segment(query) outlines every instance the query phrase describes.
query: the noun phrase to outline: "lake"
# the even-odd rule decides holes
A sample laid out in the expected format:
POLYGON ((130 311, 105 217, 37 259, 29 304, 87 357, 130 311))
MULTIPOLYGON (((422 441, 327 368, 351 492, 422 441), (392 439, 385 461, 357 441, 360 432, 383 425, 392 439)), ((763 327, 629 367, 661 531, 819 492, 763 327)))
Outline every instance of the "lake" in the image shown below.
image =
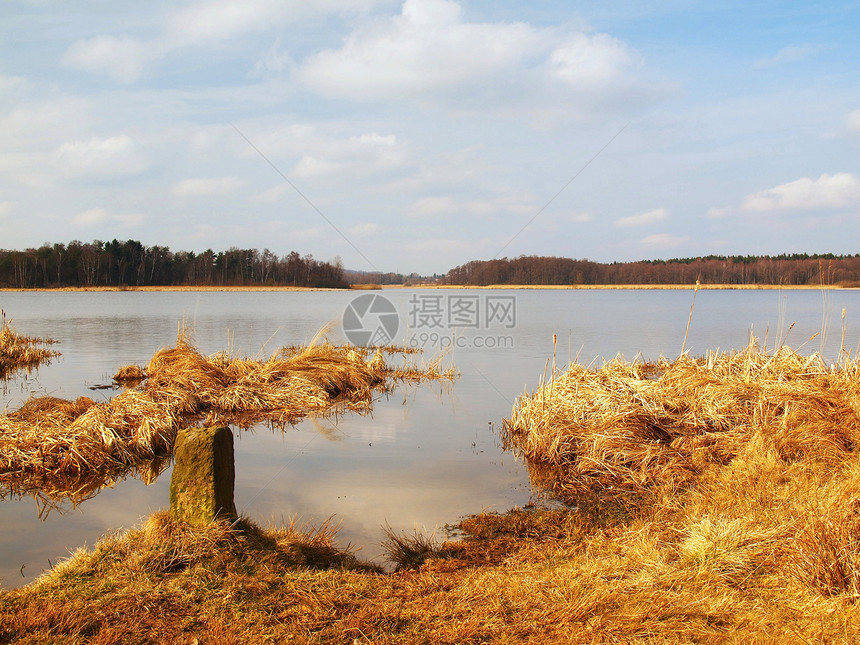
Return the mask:
MULTIPOLYGON (((194 343, 204 355, 224 350, 234 355, 265 358, 281 346, 308 343, 323 326, 333 323, 326 337, 336 344, 360 337, 389 337, 398 344, 422 346, 426 362, 445 349, 444 365, 454 364, 461 374, 452 386, 429 383, 400 387, 378 399, 371 414, 306 420, 282 433, 261 427, 235 432, 237 510, 261 524, 285 524, 295 515, 301 524, 318 525, 328 519, 340 525, 339 543, 356 548, 360 557, 380 562, 382 528, 432 531, 480 510, 504 511, 541 495, 530 486, 525 466, 501 450, 498 429, 523 390, 534 391, 553 356, 561 367, 576 355, 582 364, 616 356, 675 357, 681 352, 694 295, 692 290, 544 290, 388 289, 383 291, 83 292, 0 292, 0 306, 20 334, 54 338, 61 356, 32 374, 21 374, 0 387, 0 405, 11 412, 32 395, 106 400, 118 391, 89 389, 109 382, 120 366, 145 364, 158 349, 174 346, 180 324, 191 330, 194 343)), ((860 327, 860 290, 717 291, 703 290, 697 293, 686 348, 694 355, 746 347, 751 333, 772 347, 782 341, 806 354, 821 350, 827 360, 836 361, 842 342, 844 308, 847 326, 844 345, 855 355, 860 327)), ((169 468, 151 485, 129 478, 74 507, 67 505, 42 517, 33 498, 0 500, 0 585, 7 588, 25 584, 81 545, 91 546, 106 532, 138 526, 152 511, 168 507, 169 468)))

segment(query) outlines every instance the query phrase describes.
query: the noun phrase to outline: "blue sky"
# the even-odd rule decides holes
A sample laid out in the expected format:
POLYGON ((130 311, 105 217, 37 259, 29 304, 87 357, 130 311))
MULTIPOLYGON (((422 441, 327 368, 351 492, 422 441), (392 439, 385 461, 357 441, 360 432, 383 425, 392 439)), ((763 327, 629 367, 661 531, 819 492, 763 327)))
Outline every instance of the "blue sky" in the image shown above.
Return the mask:
POLYGON ((19 249, 57 242, 128 239, 184 250, 267 248, 280 255, 296 250, 325 260, 341 257, 346 268, 432 274, 474 259, 538 254, 617 262, 707 254, 860 253, 860 3, 755 3, 390 0, 193 0, 178 2, 4 0, 0 11, 0 248, 19 249))

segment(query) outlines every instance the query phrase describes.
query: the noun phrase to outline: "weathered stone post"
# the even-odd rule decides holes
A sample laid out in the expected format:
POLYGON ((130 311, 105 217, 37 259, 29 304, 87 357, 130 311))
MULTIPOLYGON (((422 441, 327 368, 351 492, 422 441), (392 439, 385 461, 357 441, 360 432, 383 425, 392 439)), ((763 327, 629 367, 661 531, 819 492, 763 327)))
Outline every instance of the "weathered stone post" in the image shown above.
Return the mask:
POLYGON ((171 514, 174 519, 197 525, 207 524, 220 517, 236 517, 234 498, 234 484, 235 474, 232 432, 227 426, 210 428, 187 428, 179 431, 174 444, 174 465, 170 488, 170 500, 171 514))

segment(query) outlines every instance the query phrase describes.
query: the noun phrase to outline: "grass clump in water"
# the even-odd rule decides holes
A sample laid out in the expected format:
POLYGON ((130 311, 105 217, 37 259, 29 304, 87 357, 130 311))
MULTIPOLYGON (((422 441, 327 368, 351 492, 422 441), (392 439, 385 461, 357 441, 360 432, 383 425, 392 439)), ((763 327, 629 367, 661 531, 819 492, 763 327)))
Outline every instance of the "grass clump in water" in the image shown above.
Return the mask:
POLYGON ((22 369, 31 370, 61 354, 39 345, 50 345, 55 343, 53 339, 30 337, 18 334, 11 325, 11 320, 7 320, 4 312, 0 311, 0 380, 8 379, 14 372, 22 369))
POLYGON ((55 397, 33 398, 18 410, 0 416, 0 488, 16 494, 34 492, 47 500, 68 497, 77 502, 99 489, 98 479, 103 485, 134 470, 151 479, 160 472, 180 428, 199 423, 210 425, 228 424, 245 428, 263 422, 282 429, 310 415, 336 414, 344 411, 369 412, 376 396, 397 382, 454 379, 453 370, 442 372, 438 365, 391 367, 383 355, 401 353, 399 348, 362 348, 321 343, 299 348, 284 348, 265 360, 231 357, 223 352, 205 357, 180 333, 176 346, 156 352, 145 368, 123 367, 114 380, 145 380, 101 404, 84 397, 69 402, 55 397))
POLYGON ((537 389, 534 394, 521 396, 503 430, 505 444, 532 462, 560 468, 555 487, 564 496, 575 498, 587 493, 632 498, 657 489, 682 490, 736 462, 755 461, 771 450, 781 464, 814 463, 831 472, 853 454, 860 441, 860 361, 846 361, 831 368, 817 354, 806 358, 785 347, 770 355, 753 344, 745 350, 694 359, 685 354, 674 360, 647 364, 616 359, 595 370, 574 364, 537 389))

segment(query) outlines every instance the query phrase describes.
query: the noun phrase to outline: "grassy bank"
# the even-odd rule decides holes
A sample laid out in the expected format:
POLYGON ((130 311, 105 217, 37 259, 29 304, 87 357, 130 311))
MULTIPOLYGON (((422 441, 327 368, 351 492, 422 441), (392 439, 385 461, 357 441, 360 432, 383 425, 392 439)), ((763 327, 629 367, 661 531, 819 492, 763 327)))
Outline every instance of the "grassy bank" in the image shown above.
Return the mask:
POLYGON ((858 289, 860 285, 854 282, 841 284, 805 285, 738 284, 682 284, 640 284, 574 285, 528 285, 506 284, 482 285, 451 285, 428 283, 402 284, 353 284, 347 289, 280 286, 108 286, 45 288, 36 289, 0 288, 0 292, 46 291, 51 292, 163 292, 175 291, 184 292, 230 292, 234 291, 263 292, 302 291, 306 292, 329 291, 409 289, 485 289, 494 290, 501 289, 524 290, 693 290, 697 289, 702 290, 819 290, 858 289))
POLYGON ((503 515, 481 513, 458 523, 459 540, 390 534, 387 545, 395 571, 387 573, 340 550, 331 530, 263 529, 247 522, 193 529, 156 514, 143 528, 106 538, 91 550, 82 550, 26 588, 0 593, 0 642, 137 643, 264 643, 856 643, 860 635, 860 363, 845 356, 834 366, 783 348, 772 354, 752 346, 743 351, 647 364, 617 360, 592 370, 573 364, 518 400, 504 427, 505 443, 526 458, 533 478, 573 503, 573 507, 517 509, 503 515))
POLYGON ((503 515, 481 514, 461 522, 462 540, 435 547, 418 567, 385 573, 334 547, 327 531, 299 532, 293 527, 265 530, 243 521, 232 527, 221 522, 200 530, 173 524, 165 513, 154 516, 143 528, 106 538, 89 551, 82 550, 26 588, 0 593, 0 641, 22 643, 252 643, 275 642, 314 643, 855 643, 860 636, 857 597, 850 593, 820 593, 810 581, 794 576, 784 578, 747 566, 749 558, 737 559, 737 550, 769 550, 774 543, 749 534, 732 555, 713 542, 727 531, 716 521, 698 537, 706 546, 698 550, 673 525, 607 508, 582 506, 578 511, 520 510, 503 515))
POLYGON ((495 290, 500 289, 523 290, 818 290, 853 289, 860 288, 857 284, 797 285, 741 284, 637 284, 579 285, 528 285, 506 284, 480 285, 447 285, 435 284, 395 285, 383 285, 384 289, 406 288, 411 289, 482 289, 495 290))

